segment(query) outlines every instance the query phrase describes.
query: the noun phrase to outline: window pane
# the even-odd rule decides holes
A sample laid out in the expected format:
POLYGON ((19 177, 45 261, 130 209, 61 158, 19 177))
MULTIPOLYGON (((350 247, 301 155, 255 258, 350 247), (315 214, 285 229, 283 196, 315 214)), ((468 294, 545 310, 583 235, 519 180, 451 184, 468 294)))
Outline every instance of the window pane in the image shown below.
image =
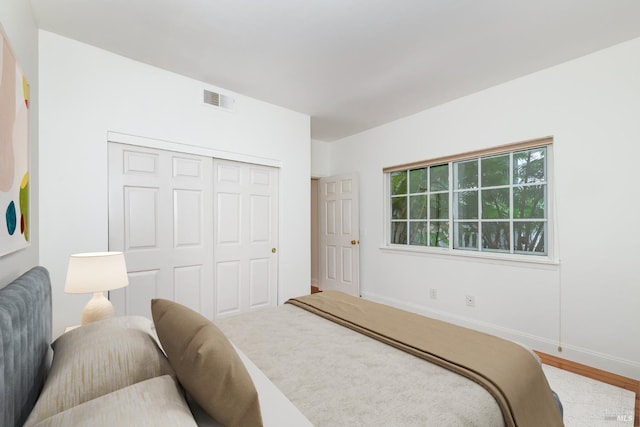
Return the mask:
POLYGON ((391 222, 391 237, 390 242, 393 244, 407 244, 407 222, 391 222))
POLYGON ((392 219, 407 219, 407 196, 404 197, 396 197, 392 198, 392 219))
POLYGON ((545 218, 545 195, 546 185, 534 185, 536 186, 514 187, 513 205, 514 211, 514 218, 536 218, 538 219, 545 218))
POLYGON ((391 172, 391 195, 403 194, 407 194, 407 171, 401 171, 397 172, 391 172))
POLYGON ((509 154, 499 156, 483 158, 481 159, 482 179, 482 186, 485 187, 492 186, 509 185, 509 154))
POLYGON ((465 191, 463 192, 456 193, 455 197, 457 212, 457 216, 455 219, 478 219, 478 191, 465 191))
POLYGON ((546 254, 545 241, 545 234, 546 222, 535 222, 514 222, 514 234, 515 250, 519 252, 526 252, 537 253, 541 255, 546 254))
POLYGON ((448 203, 448 194, 444 193, 439 194, 434 194, 430 195, 430 219, 448 219, 449 214, 448 203))
POLYGON ((428 222, 410 222, 410 245, 416 245, 427 246, 428 242, 428 222))
POLYGON ((427 176, 428 168, 424 168, 420 169, 411 170, 410 173, 409 179, 410 185, 410 193, 423 193, 427 191, 427 176))
POLYGON ((437 191, 447 191, 449 188, 449 183, 448 181, 449 177, 449 173, 448 164, 443 165, 430 167, 430 191, 434 192, 437 191))
POLYGON ((430 229, 430 246, 439 247, 449 247, 449 223, 446 221, 432 221, 430 229))
POLYGON ((485 190, 482 191, 482 219, 509 219, 509 191, 508 187, 503 189, 485 190))
POLYGON ((513 174, 514 184, 532 183, 545 181, 546 148, 540 148, 532 150, 517 152, 513 154, 513 164, 514 172, 513 174))
POLYGON ((497 251, 501 252, 506 251, 510 251, 510 243, 509 241, 510 235, 508 222, 482 222, 482 243, 483 249, 490 251, 497 251))
POLYGON ((427 195, 421 195, 417 196, 410 196, 410 219, 427 219, 427 195))
POLYGON ((454 178, 455 184, 456 189, 478 188, 478 164, 477 160, 470 160, 472 161, 460 162, 454 163, 455 167, 455 176, 454 178))
POLYGON ((455 237, 454 248, 456 249, 478 250, 478 223, 456 223, 454 230, 454 239, 455 237))

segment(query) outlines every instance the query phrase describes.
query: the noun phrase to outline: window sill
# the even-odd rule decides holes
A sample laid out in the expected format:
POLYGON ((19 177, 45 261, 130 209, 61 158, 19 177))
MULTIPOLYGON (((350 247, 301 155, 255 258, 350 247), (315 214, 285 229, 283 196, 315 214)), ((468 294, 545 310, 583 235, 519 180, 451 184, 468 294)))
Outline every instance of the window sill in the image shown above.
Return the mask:
POLYGON ((553 258, 549 256, 533 256, 470 251, 457 250, 453 251, 448 249, 407 246, 399 246, 388 245, 379 247, 382 252, 419 256, 440 257, 444 259, 457 259, 496 264, 505 264, 535 266, 548 266, 552 267, 560 264, 559 260, 553 258))

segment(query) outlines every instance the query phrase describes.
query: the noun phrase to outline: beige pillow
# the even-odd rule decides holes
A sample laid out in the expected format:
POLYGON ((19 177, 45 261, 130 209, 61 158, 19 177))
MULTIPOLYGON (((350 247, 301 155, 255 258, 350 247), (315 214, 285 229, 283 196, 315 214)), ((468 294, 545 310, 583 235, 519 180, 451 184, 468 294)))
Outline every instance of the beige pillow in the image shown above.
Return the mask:
POLYGON ((227 427, 262 427, 262 422, 257 391, 244 365, 230 343, 221 331, 206 318, 186 307, 171 301, 153 298, 151 305, 152 314, 158 337, 180 382, 185 389, 208 414, 227 427))
POLYGON ((167 374, 175 375, 167 359, 152 335, 152 322, 144 317, 129 316, 120 317, 94 322, 73 330, 60 336, 52 345, 54 352, 53 362, 43 389, 25 425, 29 426, 85 402, 147 379, 167 374))
POLYGON ((153 427, 157 426, 196 427, 196 423, 184 398, 182 391, 171 376, 166 375, 143 381, 81 404, 50 417, 37 424, 36 427, 57 427, 80 426, 104 427, 121 426, 146 426, 153 427))

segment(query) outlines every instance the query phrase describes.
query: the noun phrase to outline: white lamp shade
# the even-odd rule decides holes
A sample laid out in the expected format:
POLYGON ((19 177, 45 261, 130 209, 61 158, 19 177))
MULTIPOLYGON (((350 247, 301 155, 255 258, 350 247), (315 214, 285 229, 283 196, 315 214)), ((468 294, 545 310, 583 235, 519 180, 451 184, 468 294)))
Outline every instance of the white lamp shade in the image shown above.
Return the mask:
POLYGON ((67 293, 90 293, 108 291, 124 287, 129 284, 124 254, 121 252, 97 252, 91 253, 74 254, 70 257, 64 291, 67 293))

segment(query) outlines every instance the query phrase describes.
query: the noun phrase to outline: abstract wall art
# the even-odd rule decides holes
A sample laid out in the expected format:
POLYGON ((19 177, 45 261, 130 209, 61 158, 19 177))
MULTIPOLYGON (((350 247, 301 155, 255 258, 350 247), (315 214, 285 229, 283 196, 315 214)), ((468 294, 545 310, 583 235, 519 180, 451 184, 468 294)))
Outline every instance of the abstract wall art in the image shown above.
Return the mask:
POLYGON ((18 64, 2 26, 0 24, 0 257, 28 246, 30 241, 29 226, 29 150, 28 127, 29 85, 18 64))

